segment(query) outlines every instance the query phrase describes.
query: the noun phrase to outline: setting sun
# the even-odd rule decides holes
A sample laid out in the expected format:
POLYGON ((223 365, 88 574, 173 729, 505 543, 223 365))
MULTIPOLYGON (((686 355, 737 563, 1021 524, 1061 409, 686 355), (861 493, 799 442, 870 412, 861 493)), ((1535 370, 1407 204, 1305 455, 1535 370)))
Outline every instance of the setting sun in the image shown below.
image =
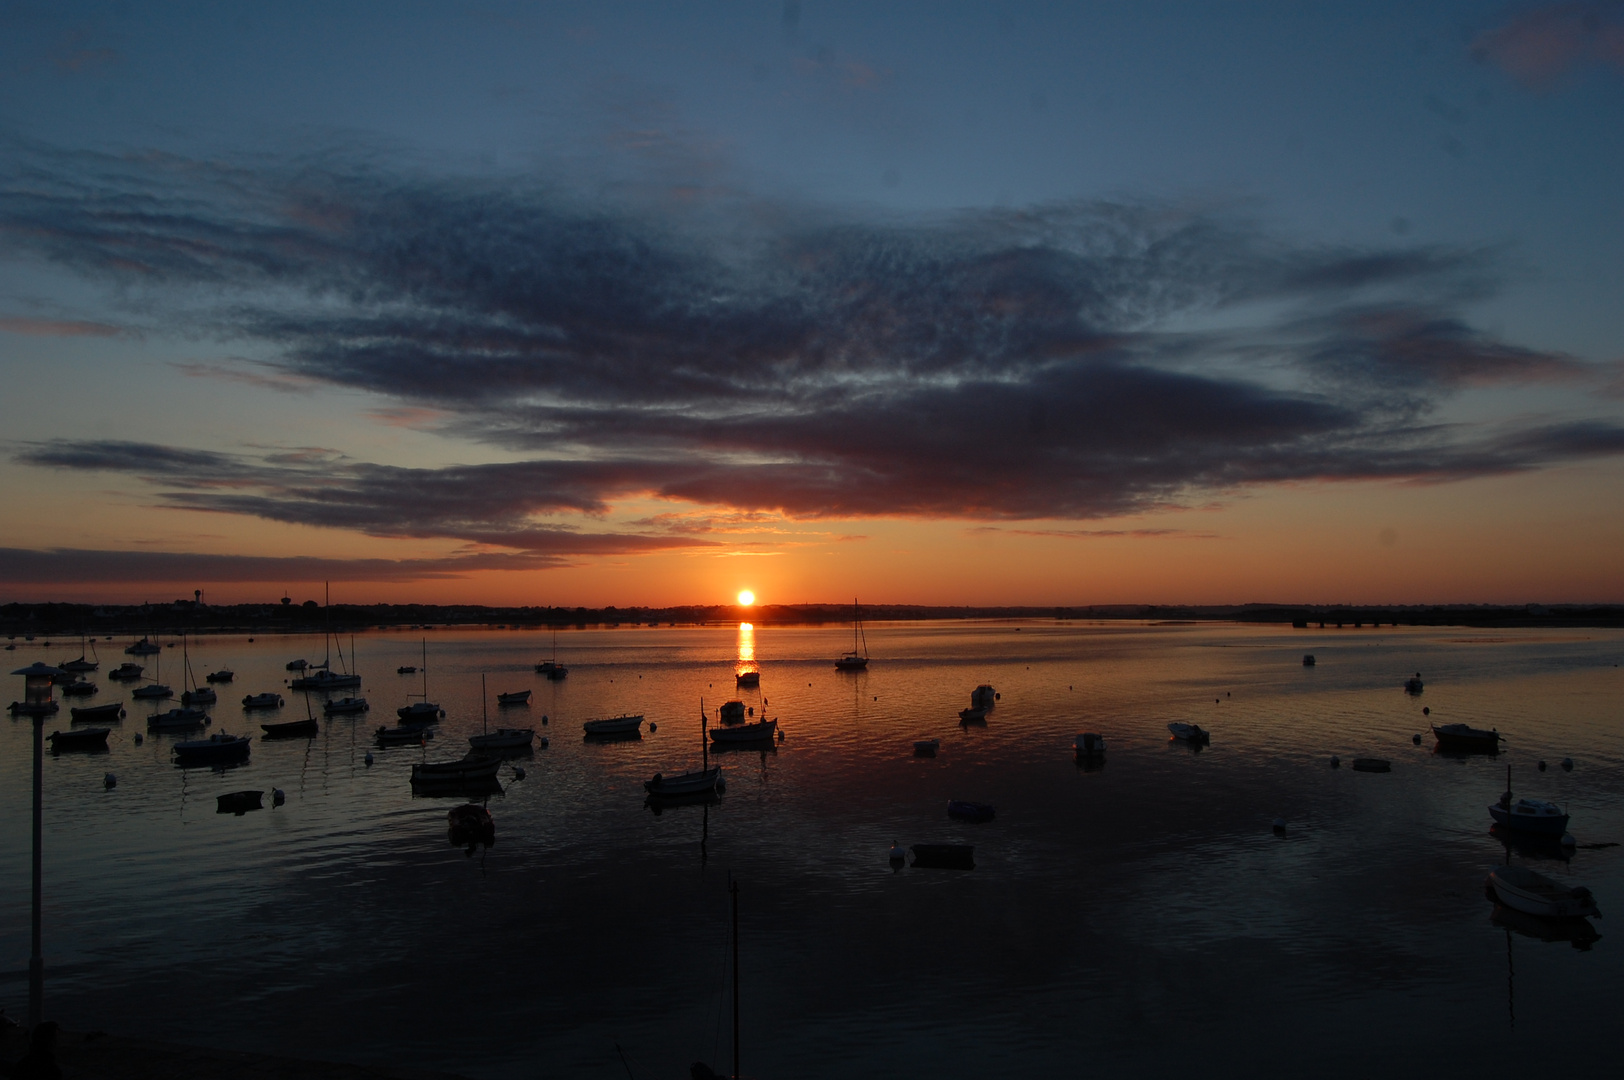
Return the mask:
POLYGON ((740 606, 751 606, 755 600, 755 596, 753 592, 749 590, 743 590, 738 593, 737 601, 740 606))

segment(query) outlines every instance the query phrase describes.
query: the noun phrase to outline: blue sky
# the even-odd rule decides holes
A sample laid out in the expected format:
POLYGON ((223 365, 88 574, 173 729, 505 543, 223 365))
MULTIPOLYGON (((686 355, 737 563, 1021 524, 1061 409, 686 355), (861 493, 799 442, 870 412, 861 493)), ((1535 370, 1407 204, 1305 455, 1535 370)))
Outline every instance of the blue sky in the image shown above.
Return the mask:
POLYGON ((235 582, 400 562, 399 583, 421 570, 486 591, 523 587, 581 602, 623 602, 674 578, 703 593, 700 555, 817 600, 818 554, 899 600, 1108 602, 1179 586, 1209 599, 1259 599, 1265 533, 1357 503, 1389 518, 1371 537, 1426 535, 1409 501, 1417 484, 1467 503, 1456 532, 1417 543, 1420 566, 1468 566, 1440 584, 1376 539, 1338 582, 1307 568, 1277 584, 1397 600, 1426 583, 1444 599, 1616 597, 1620 578, 1594 556, 1620 535, 1614 514, 1561 520, 1542 534, 1484 536, 1485 522, 1550 516, 1521 486, 1536 473, 1572 507, 1617 501, 1624 232, 1617 191, 1624 115, 1624 7, 1618 4, 850 5, 808 3, 685 5, 7 5, 0 46, 0 360, 9 381, 5 483, 41 514, 0 534, 0 578, 18 593, 158 587, 138 553, 273 560, 214 571, 235 582), (1039 568, 955 598, 939 579, 984 560, 992 529, 1002 558, 1039 568), (1527 576, 1529 546, 1566 576, 1527 576), (1181 536, 1225 553, 1190 559, 1181 536), (1463 535, 1484 549, 1451 558, 1463 535))

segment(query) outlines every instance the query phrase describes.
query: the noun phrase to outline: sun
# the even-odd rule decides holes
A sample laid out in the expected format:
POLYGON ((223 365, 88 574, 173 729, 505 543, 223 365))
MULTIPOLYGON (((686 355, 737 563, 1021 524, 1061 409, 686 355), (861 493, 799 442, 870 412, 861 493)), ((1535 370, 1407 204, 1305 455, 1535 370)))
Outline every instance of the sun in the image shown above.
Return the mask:
POLYGON ((747 589, 739 592, 737 597, 737 601, 740 606, 750 606, 754 604, 755 600, 755 596, 753 592, 747 589))

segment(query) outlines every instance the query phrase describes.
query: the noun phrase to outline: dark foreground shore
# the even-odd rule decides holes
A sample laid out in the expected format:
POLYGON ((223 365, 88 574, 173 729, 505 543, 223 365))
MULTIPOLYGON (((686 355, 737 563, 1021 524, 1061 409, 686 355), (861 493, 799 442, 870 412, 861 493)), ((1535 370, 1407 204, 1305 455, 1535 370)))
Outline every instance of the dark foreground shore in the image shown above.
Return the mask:
MULTIPOLYGON (((188 1046, 96 1032, 82 1033, 58 1031, 54 1054, 64 1080, 217 1080, 225 1076, 237 1080, 467 1080, 457 1074, 409 1069, 375 1067, 188 1046)), ((0 1076, 11 1076, 12 1066, 28 1053, 28 1037, 21 1029, 8 1027, 0 1036, 0 1076)))

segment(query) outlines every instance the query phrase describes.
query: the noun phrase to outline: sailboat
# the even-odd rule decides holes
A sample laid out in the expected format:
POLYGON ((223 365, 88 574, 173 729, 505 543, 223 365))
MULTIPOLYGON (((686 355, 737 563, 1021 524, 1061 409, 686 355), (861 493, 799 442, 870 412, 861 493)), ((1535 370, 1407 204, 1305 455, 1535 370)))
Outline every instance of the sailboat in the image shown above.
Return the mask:
POLYGON ((99 656, 95 656, 94 640, 89 641, 90 652, 94 659, 87 658, 85 654, 86 637, 82 634, 81 643, 81 656, 76 659, 63 662, 58 665, 62 670, 75 673, 82 673, 96 670, 99 666, 99 656))
POLYGON ((149 637, 143 636, 140 640, 123 649, 125 654, 134 656, 155 655, 161 652, 161 645, 151 641, 149 637))
POLYGON ((487 699, 485 677, 482 673, 481 685, 482 693, 482 734, 469 737, 470 746, 475 750, 518 750, 530 748, 534 742, 535 732, 533 728, 500 728, 494 733, 489 731, 488 726, 487 699))
POLYGON ((424 725, 436 722, 444 713, 437 704, 428 700, 426 684, 427 669, 426 660, 426 637, 422 642, 423 654, 422 671, 423 681, 422 700, 410 703, 397 709, 397 715, 404 724, 424 725))
POLYGON ((866 650, 866 636, 863 631, 859 607, 854 597, 854 649, 835 660, 835 670, 865 670, 869 660, 866 650))
POLYGON ((199 687, 189 663, 186 635, 182 634, 183 654, 183 691, 181 697, 183 705, 214 704, 217 700, 217 694, 212 686, 199 687))
POLYGON ((153 681, 135 688, 132 692, 132 697, 136 699, 146 699, 161 700, 173 697, 173 692, 169 686, 158 681, 161 671, 161 651, 158 651, 159 660, 155 661, 153 681))
POLYGON ((709 767, 708 762, 708 719, 701 700, 702 750, 702 769, 670 777, 657 773, 643 785, 650 796, 659 797, 671 797, 706 794, 725 789, 725 782, 721 776, 721 766, 709 767))
POLYGON ((557 633, 554 629, 553 636, 553 655, 552 659, 539 662, 535 666, 535 671, 546 676, 549 680, 558 681, 568 676, 568 668, 557 663, 556 655, 557 649, 557 633))
MULTIPOLYGON (((333 641, 330 629, 330 584, 324 582, 324 658, 321 664, 316 665, 305 674, 292 680, 291 688, 297 690, 345 690, 359 688, 361 680, 359 675, 346 672, 336 672, 331 669, 330 663, 333 641)), ((343 663, 341 643, 338 649, 341 667, 343 663)))

